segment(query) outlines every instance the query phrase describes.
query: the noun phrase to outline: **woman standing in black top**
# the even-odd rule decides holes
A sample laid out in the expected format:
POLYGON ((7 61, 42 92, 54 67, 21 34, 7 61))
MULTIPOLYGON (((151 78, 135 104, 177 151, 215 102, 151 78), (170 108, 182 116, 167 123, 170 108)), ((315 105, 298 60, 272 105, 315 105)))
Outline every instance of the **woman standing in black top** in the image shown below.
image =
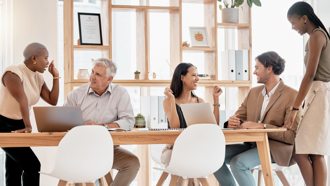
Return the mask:
MULTIPOLYGON (((199 79, 198 74, 196 67, 190 63, 180 63, 176 68, 173 75, 170 87, 165 89, 164 93, 167 97, 163 102, 164 110, 168 119, 169 124, 169 128, 185 128, 187 127, 180 105, 188 103, 202 103, 206 102, 201 98, 198 98, 192 91, 197 89, 199 79)), ((216 119, 218 126, 219 124, 219 108, 220 106, 219 101, 219 97, 222 93, 222 89, 216 85, 213 89, 214 109, 214 115, 216 119)), ((171 156, 171 150, 173 145, 167 145, 163 152, 161 159, 163 163, 167 166, 170 160, 171 156)))

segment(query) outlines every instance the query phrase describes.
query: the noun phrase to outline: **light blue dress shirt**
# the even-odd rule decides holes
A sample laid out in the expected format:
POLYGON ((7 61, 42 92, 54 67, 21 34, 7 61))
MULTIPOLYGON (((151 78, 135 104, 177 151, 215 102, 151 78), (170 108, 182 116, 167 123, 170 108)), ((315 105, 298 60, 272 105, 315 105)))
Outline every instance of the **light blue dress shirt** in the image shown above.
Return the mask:
POLYGON ((134 123, 134 116, 133 109, 131 104, 129 95, 126 89, 122 86, 110 83, 107 89, 101 96, 95 93, 94 90, 89 87, 89 83, 83 85, 69 93, 65 102, 63 106, 80 106, 84 123, 90 120, 98 124, 102 124, 117 123, 120 127, 128 130, 132 130, 134 123))

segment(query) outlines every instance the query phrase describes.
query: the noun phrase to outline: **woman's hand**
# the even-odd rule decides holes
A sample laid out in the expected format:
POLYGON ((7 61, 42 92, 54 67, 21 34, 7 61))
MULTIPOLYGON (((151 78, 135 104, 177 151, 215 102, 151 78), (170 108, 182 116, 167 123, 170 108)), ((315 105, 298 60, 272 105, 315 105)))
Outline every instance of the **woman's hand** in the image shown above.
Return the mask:
POLYGON ((289 115, 285 123, 284 122, 284 126, 281 128, 291 128, 294 122, 297 112, 296 110, 291 110, 293 111, 290 111, 289 115))
POLYGON ((219 97, 222 93, 223 92, 221 88, 217 86, 216 85, 213 89, 213 97, 215 98, 219 98, 219 97))
POLYGON ((59 77, 59 73, 57 69, 55 68, 54 61, 52 61, 49 66, 48 68, 49 72, 54 76, 52 77, 59 77))
POLYGON ((164 93, 168 98, 172 99, 173 98, 174 99, 173 91, 168 87, 166 87, 164 93))
POLYGON ((28 127, 14 131, 11 132, 13 133, 31 133, 32 132, 32 128, 31 127, 28 127))

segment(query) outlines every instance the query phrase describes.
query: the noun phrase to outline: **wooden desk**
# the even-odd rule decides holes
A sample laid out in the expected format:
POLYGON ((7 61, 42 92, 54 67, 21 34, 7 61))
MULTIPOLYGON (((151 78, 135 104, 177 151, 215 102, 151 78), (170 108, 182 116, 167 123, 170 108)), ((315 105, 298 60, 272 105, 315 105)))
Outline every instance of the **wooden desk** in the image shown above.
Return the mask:
MULTIPOLYGON (((285 129, 251 129, 249 130, 223 130, 224 135, 227 143, 255 142, 257 143, 258 150, 266 186, 274 186, 274 178, 273 178, 267 132, 279 132, 287 130, 285 129)), ((128 145, 159 144, 173 144, 177 136, 183 131, 138 131, 134 131, 126 132, 110 132, 113 139, 114 145, 128 145)), ((0 133, 0 147, 23 147, 46 146, 57 146, 66 133, 0 133)))

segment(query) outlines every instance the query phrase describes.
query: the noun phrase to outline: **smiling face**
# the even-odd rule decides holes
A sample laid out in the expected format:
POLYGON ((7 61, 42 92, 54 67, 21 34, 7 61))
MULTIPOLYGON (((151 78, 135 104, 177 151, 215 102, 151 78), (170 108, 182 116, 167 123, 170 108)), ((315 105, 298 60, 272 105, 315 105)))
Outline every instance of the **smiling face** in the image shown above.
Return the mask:
POLYGON ((97 94, 102 95, 113 79, 113 76, 107 77, 106 75, 106 71, 107 67, 102 65, 95 65, 92 70, 90 78, 90 88, 92 88, 97 94))
POLYGON ((192 66, 188 68, 188 71, 186 75, 185 76, 181 75, 181 80, 183 83, 183 88, 187 88, 189 90, 196 90, 197 88, 198 83, 199 79, 197 70, 194 66, 192 66))
POLYGON ((255 69, 253 73, 254 74, 257 76, 257 83, 261 83, 266 84, 269 80, 269 72, 271 67, 269 67, 265 68, 264 65, 257 60, 256 59, 255 69))
POLYGON ((33 61, 37 62, 36 63, 35 66, 36 67, 36 71, 41 72, 39 73, 44 73, 44 71, 46 71, 48 67, 49 63, 48 58, 48 51, 45 47, 39 54, 38 56, 32 56, 33 61))
POLYGON ((299 16, 295 14, 293 15, 292 15, 288 17, 288 21, 291 23, 292 27, 292 29, 296 30, 300 35, 302 35, 306 33, 307 31, 307 25, 304 23, 307 22, 307 17, 306 15, 302 16, 299 16))

